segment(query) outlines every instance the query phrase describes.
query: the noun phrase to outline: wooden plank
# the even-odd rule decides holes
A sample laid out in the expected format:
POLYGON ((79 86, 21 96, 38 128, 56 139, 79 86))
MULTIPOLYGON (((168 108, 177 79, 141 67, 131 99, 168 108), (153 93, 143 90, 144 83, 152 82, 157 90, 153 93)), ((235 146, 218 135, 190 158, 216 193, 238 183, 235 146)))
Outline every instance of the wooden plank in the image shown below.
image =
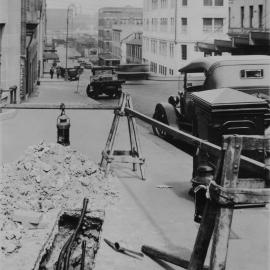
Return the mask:
MULTIPOLYGON (((221 151, 221 147, 204 140, 200 139, 181 130, 171 127, 156 120, 141 113, 136 111, 129 108, 125 108, 125 112, 136 117, 149 124, 164 130, 168 133, 176 137, 183 142, 193 147, 199 146, 205 149, 208 153, 210 155, 218 159, 221 151)), ((270 166, 266 167, 263 163, 257 161, 242 155, 241 158, 241 165, 245 170, 254 172, 258 173, 259 177, 269 176, 265 179, 269 182, 266 184, 270 185, 269 180, 270 182, 270 166)))
MULTIPOLYGON (((60 104, 37 103, 22 103, 20 104, 11 104, 1 105, 0 108, 7 109, 36 109, 40 110, 42 109, 47 110, 56 109, 60 110, 60 104)), ((65 109, 72 110, 115 110, 121 108, 118 106, 107 105, 97 104, 65 104, 65 109)))
POLYGON ((259 188, 265 188, 265 179, 257 178, 238 178, 238 182, 236 187, 239 188, 246 188, 250 189, 259 188))
POLYGON ((253 189, 245 188, 238 188, 240 187, 232 188, 224 188, 217 185, 212 184, 209 189, 210 195, 212 199, 223 205, 227 205, 229 206, 235 204, 255 204, 266 203, 270 202, 270 188, 251 188, 253 189))
POLYGON ((216 216, 218 209, 216 205, 212 203, 208 200, 205 206, 204 212, 196 239, 191 257, 190 262, 188 266, 188 270, 200 270, 203 268, 208 249, 214 228, 216 216))
MULTIPOLYGON (((232 220, 234 210, 231 208, 219 208, 218 212, 216 216, 216 222, 214 231, 212 247, 210 261, 210 270, 224 270, 226 267, 227 254, 232 220)), ((221 177, 220 186, 225 187, 235 187, 237 184, 240 165, 240 159, 242 148, 242 138, 237 136, 232 136, 225 139, 224 143, 227 147, 222 165, 222 173, 221 177)))
MULTIPOLYGON (((178 253, 182 253, 181 254, 179 257, 178 255, 163 251, 153 247, 145 245, 143 245, 141 251, 142 249, 142 252, 149 256, 154 258, 163 260, 179 266, 183 268, 187 269, 188 267, 191 255, 191 251, 189 249, 185 248, 179 247, 178 253)), ((208 267, 203 267, 204 270, 208 269, 208 267)))

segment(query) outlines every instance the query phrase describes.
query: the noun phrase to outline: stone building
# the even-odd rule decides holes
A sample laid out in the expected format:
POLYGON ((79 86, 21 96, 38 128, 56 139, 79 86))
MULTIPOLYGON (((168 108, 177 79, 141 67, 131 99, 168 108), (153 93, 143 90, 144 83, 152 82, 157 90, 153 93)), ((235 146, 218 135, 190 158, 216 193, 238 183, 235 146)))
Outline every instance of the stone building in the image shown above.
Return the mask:
POLYGON ((108 53, 112 54, 112 44, 113 40, 112 31, 113 26, 118 25, 125 25, 131 24, 132 20, 136 24, 141 24, 142 16, 142 8, 136 8, 129 6, 124 7, 106 7, 99 9, 98 14, 98 46, 99 54, 108 53))
POLYGON ((11 1, 7 0, 0 0, 0 56, 0 87, 6 89, 13 85, 17 85, 19 91, 17 91, 17 101, 26 99, 34 90, 35 85, 36 85, 43 73, 42 67, 43 57, 43 47, 45 43, 46 23, 46 0, 15 0, 11 1))
POLYGON ((228 0, 144 0, 143 15, 143 60, 150 65, 150 70, 155 73, 166 76, 173 76, 178 74, 178 69, 194 58, 204 56, 204 53, 196 49, 196 42, 210 42, 216 39, 228 39, 227 33, 228 31, 228 0))
POLYGON ((223 40, 217 39, 212 43, 209 44, 205 43, 198 43, 198 47, 201 51, 224 52, 229 52, 234 55, 257 54, 261 54, 270 55, 270 0, 231 0, 229 3, 229 25, 228 34, 231 40, 223 40))

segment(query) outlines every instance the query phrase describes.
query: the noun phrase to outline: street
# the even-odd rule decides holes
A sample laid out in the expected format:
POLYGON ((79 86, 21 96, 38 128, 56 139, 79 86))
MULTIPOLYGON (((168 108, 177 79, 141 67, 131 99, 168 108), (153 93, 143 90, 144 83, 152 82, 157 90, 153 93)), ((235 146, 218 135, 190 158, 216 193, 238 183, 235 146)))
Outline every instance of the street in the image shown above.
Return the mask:
MULTIPOLYGON (((124 92, 126 92, 130 94, 132 98, 133 104, 134 109, 148 116, 152 117, 155 109, 156 104, 160 102, 167 102, 169 96, 173 95, 177 95, 178 91, 178 81, 168 81, 146 80, 139 81, 127 81, 122 87, 124 92)), ((89 84, 90 70, 85 69, 81 75, 79 84, 81 93, 85 92, 88 84, 89 84)), ((114 105, 118 104, 118 99, 110 99, 105 95, 99 97, 96 101, 102 104, 110 105, 114 105)), ((151 127, 138 119, 138 123, 148 129, 149 131, 153 129, 151 127)))

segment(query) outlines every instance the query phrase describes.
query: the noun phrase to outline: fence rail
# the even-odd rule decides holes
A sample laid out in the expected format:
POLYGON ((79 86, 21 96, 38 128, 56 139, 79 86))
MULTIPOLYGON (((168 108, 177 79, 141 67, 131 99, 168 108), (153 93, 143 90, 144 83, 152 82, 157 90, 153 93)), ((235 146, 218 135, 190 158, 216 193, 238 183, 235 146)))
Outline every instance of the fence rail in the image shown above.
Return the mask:
POLYGON ((15 85, 13 86, 12 86, 8 89, 7 90, 1 89, 0 90, 0 114, 2 111, 3 104, 2 106, 3 93, 9 93, 9 103, 12 104, 16 104, 17 102, 17 86, 15 85))

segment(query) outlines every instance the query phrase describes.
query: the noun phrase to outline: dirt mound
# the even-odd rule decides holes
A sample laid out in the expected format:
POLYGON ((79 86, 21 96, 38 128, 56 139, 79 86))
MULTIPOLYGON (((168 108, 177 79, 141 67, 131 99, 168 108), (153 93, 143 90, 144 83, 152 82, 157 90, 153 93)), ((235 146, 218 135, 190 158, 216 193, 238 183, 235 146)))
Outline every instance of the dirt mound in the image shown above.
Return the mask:
POLYGON ((89 208, 102 209, 117 195, 112 189, 111 181, 110 177, 104 179, 104 174, 97 165, 86 157, 70 147, 64 147, 58 144, 41 142, 37 145, 29 147, 26 151, 23 157, 16 162, 3 165, 0 172, 0 202, 1 206, 0 213, 1 221, 0 226, 0 230, 2 240, 1 249, 5 254, 13 252, 19 248, 21 235, 24 231, 23 227, 14 221, 13 214, 19 210, 25 211, 44 212, 57 208, 68 208, 72 209, 81 207, 81 203, 84 197, 89 197, 89 208))

